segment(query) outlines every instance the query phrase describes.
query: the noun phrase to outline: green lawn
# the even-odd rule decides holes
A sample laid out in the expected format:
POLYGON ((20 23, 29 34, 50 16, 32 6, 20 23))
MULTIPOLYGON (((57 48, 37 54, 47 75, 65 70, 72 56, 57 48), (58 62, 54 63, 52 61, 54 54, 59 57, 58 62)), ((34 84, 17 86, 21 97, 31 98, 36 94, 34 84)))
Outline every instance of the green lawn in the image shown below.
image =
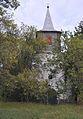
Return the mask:
POLYGON ((77 106, 79 105, 58 105, 52 106, 48 105, 36 104, 28 103, 30 104, 26 103, 0 103, 0 119, 83 119, 83 105, 77 106))

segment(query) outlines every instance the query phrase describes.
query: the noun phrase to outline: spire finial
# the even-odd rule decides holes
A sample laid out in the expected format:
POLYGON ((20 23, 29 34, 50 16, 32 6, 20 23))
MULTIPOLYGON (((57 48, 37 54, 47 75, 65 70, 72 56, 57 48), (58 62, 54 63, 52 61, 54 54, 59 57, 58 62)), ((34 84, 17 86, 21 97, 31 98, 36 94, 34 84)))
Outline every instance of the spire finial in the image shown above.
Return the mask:
POLYGON ((47 8, 49 8, 49 3, 47 3, 47 8))

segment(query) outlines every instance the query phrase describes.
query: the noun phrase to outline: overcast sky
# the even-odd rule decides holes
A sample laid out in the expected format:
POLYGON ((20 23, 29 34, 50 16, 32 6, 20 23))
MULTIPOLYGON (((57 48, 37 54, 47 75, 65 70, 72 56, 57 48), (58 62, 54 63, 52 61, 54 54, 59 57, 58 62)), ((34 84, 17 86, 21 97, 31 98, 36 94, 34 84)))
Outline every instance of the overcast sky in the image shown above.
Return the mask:
POLYGON ((83 20, 83 0, 19 0, 21 5, 17 9, 16 11, 15 9, 14 16, 15 21, 19 26, 22 21, 23 23, 28 25, 32 25, 36 26, 38 30, 42 29, 43 27, 44 22, 46 14, 47 9, 46 7, 48 2, 49 2, 50 10, 51 17, 53 22, 54 28, 57 30, 62 30, 60 29, 73 31, 75 26, 77 26, 80 21, 83 20))

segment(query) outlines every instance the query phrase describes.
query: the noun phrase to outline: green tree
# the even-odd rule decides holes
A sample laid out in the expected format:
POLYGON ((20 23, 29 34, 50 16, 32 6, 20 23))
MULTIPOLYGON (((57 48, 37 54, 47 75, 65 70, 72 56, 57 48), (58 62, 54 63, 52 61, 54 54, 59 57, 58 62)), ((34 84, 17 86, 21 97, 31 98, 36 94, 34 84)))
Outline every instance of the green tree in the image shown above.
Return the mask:
POLYGON ((5 101, 29 101, 40 100, 40 93, 38 92, 39 90, 39 81, 38 83, 39 68, 38 64, 40 64, 40 62, 39 53, 40 53, 45 49, 47 45, 46 41, 42 40, 41 38, 39 39, 36 38, 36 31, 35 27, 23 25, 21 28, 21 30, 18 29, 16 24, 14 24, 11 16, 6 16, 6 12, 3 12, 2 19, 1 17, 1 22, 0 27, 1 25, 0 38, 0 46, 1 44, 0 51, 0 72, 1 70, 0 79, 0 85, 1 89, 0 91, 1 95, 1 99, 5 101))
POLYGON ((64 40, 64 46, 62 51, 60 53, 60 48, 58 51, 58 48, 55 48, 54 50, 54 54, 57 54, 56 57, 55 56, 53 62, 56 66, 58 71, 60 68, 63 73, 63 76, 62 76, 60 81, 57 81, 62 83, 59 83, 58 88, 60 93, 65 93, 67 97, 69 94, 69 97, 72 99, 69 99, 73 102, 76 102, 77 104, 78 99, 82 93, 81 92, 83 89, 82 84, 83 86, 83 43, 82 34, 76 37, 76 36, 74 37, 73 35, 73 39, 70 35, 70 38, 67 33, 62 35, 65 36, 63 40, 64 40), (80 37, 81 35, 81 39, 80 37))
POLYGON ((83 21, 80 21, 80 22, 78 26, 79 27, 75 27, 74 35, 77 36, 83 35, 83 21))
POLYGON ((3 20, 0 25, 1 26, 0 37, 0 46, 1 44, 0 51, 0 64, 4 65, 3 66, 3 69, 10 69, 13 65, 13 64, 17 62, 17 55, 19 54, 20 48, 19 49, 20 41, 21 41, 18 36, 19 32, 19 31, 16 24, 14 24, 12 20, 11 21, 10 17, 3 16, 2 18, 3 20))
POLYGON ((28 26, 23 24, 21 27, 21 32, 20 36, 23 42, 22 42, 23 44, 21 48, 21 49, 18 60, 18 66, 20 70, 21 73, 25 68, 26 68, 30 69, 31 71, 34 66, 36 68, 40 66, 37 65, 40 63, 40 59, 39 55, 47 46, 47 42, 44 40, 40 38, 36 38, 36 28, 33 26, 28 26))
MULTIPOLYGON (((18 1, 16 0, 0 0, 0 91, 1 95, 0 95, 2 98, 2 100, 5 94, 5 100, 7 96, 6 96, 8 92, 10 92, 11 92, 12 86, 13 88, 11 80, 16 78, 10 74, 10 70, 17 61, 17 58, 16 58, 19 51, 19 47, 18 47, 20 43, 18 36, 19 33, 17 32, 19 31, 16 24, 14 24, 14 21, 12 19, 12 15, 7 14, 7 10, 10 8, 12 8, 16 9, 19 5, 18 1)), ((9 93, 10 96, 11 93, 10 93, 9 93)))
POLYGON ((20 4, 16 1, 18 0, 1 0, 0 3, 0 44, 0 99, 4 101, 31 101, 47 103, 47 99, 46 94, 48 90, 48 83, 43 81, 44 82, 40 82, 38 81, 39 71, 39 66, 41 62, 39 54, 47 47, 47 41, 46 41, 40 37, 38 38, 36 38, 36 28, 33 26, 29 26, 22 24, 20 31, 17 26, 14 22, 12 18, 12 15, 8 15, 7 12, 8 9, 6 8, 12 8, 16 9, 19 5, 20 4))
POLYGON ((12 63, 13 65, 16 61, 16 58, 19 51, 19 47, 18 49, 19 44, 20 40, 19 42, 19 36, 18 38, 19 31, 16 24, 14 24, 14 21, 12 19, 12 15, 7 14, 7 10, 9 9, 5 9, 4 11, 4 8, 8 8, 10 7, 15 9, 16 8, 20 5, 19 4, 17 0, 1 0, 0 3, 0 65, 3 65, 3 69, 8 69, 12 67, 12 63))
POLYGON ((4 8, 9 8, 10 7, 15 9, 20 5, 18 1, 16 0, 0 0, 0 6, 4 8))

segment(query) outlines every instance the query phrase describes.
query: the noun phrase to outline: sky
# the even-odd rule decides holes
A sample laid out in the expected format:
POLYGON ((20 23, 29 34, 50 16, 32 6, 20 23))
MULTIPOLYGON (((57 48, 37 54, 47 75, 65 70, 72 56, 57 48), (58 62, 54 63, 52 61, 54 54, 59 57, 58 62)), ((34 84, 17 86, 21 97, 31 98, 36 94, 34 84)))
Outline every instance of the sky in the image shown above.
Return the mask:
POLYGON ((49 3, 50 9, 49 8, 52 20, 55 30, 61 30, 61 29, 65 31, 71 30, 69 31, 74 31, 75 26, 79 26, 78 25, 81 20, 83 20, 83 0, 17 0, 20 1, 20 5, 14 12, 14 18, 16 23, 20 26, 22 21, 25 24, 29 25, 33 25, 39 30, 41 30, 43 27, 44 22, 46 14, 47 8, 47 3, 49 3))

